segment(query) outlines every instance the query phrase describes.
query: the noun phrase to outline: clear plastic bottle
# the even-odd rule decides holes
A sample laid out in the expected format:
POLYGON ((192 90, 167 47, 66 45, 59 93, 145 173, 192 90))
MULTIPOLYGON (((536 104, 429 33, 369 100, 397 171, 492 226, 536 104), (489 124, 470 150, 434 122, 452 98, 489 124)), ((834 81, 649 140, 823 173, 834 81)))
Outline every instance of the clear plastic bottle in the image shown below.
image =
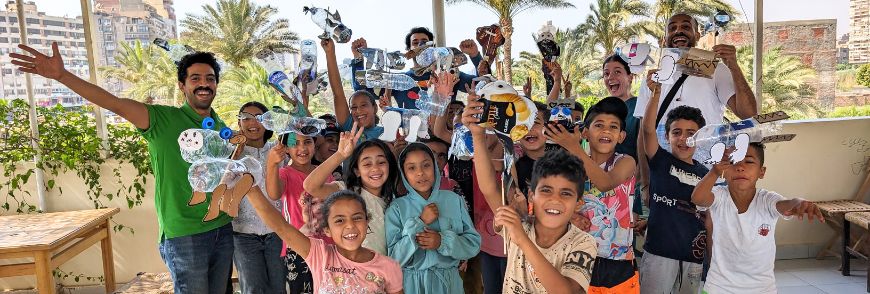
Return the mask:
POLYGON ((453 63, 453 55, 452 51, 448 48, 444 47, 432 47, 426 49, 414 58, 419 68, 420 67, 428 67, 434 64, 438 72, 451 68, 453 63))
POLYGON ((707 125, 700 129, 691 137, 686 139, 686 145, 690 147, 696 147, 694 159, 700 158, 706 161, 717 161, 722 158, 712 158, 711 153, 711 149, 718 143, 724 144, 724 148, 734 147, 739 134, 748 134, 748 142, 759 142, 765 137, 779 133, 782 127, 781 122, 760 123, 753 118, 749 118, 738 122, 723 124, 707 125))
POLYGON ((365 76, 365 86, 371 88, 382 88, 403 91, 408 90, 417 86, 417 81, 407 75, 400 73, 392 73, 373 71, 366 71, 365 76))
POLYGON ((340 22, 342 21, 337 11, 335 13, 331 13, 325 9, 316 7, 304 7, 303 12, 311 14, 311 18, 314 23, 324 31, 324 35, 318 36, 323 39, 332 38, 339 43, 347 43, 350 39, 353 31, 340 22))
POLYGON ((367 69, 382 70, 386 65, 385 53, 384 50, 375 48, 360 48, 356 50, 362 54, 365 60, 365 64, 364 68, 367 69))
POLYGON ((155 38, 153 42, 156 46, 164 49, 169 52, 168 54, 171 60, 175 62, 180 62, 183 57, 196 51, 193 48, 187 45, 175 44, 170 44, 167 40, 160 38, 155 38))
POLYGON ((317 46, 314 40, 307 39, 300 42, 301 59, 299 63, 298 69, 299 73, 312 70, 316 71, 317 61, 317 46))
POLYGON ((407 139, 412 132, 411 127, 411 117, 420 117, 420 123, 419 127, 416 131, 416 138, 423 138, 428 139, 429 135, 428 131, 429 129, 428 120, 430 113, 417 109, 408 109, 392 107, 386 107, 386 111, 394 111, 400 113, 402 119, 401 128, 407 139))
POLYGON ((269 50, 265 50, 258 53, 256 57, 259 64, 266 70, 268 83, 281 93, 281 95, 294 101, 296 104, 300 104, 304 101, 300 90, 293 83, 284 71, 283 60, 278 54, 269 50))
POLYGON ((464 125, 460 123, 454 124, 454 130, 451 145, 449 149, 448 154, 460 160, 471 160, 473 156, 474 151, 473 146, 472 136, 468 128, 464 125))
POLYGON ((415 105, 420 111, 426 112, 432 115, 439 116, 443 115, 450 101, 450 97, 441 97, 438 95, 429 95, 428 91, 421 90, 419 93, 420 97, 416 100, 415 105))
POLYGON ((322 130, 326 128, 326 121, 321 119, 306 117, 299 117, 289 114, 272 111, 268 111, 259 117, 259 121, 266 129, 271 130, 277 134, 281 134, 293 132, 301 135, 312 136, 319 134, 322 130))
POLYGON ((250 173, 258 183, 262 182, 263 176, 263 169, 261 163, 257 160, 250 156, 246 156, 238 160, 234 160, 226 158, 208 158, 198 161, 191 165, 188 171, 188 179, 194 191, 205 192, 212 192, 219 185, 223 183, 229 186, 234 186, 242 174, 250 173))
POLYGON ((178 141, 182 158, 187 162, 191 163, 206 158, 227 158, 231 155, 233 150, 227 140, 223 139, 218 131, 207 129, 189 129, 182 132, 178 137, 178 141))

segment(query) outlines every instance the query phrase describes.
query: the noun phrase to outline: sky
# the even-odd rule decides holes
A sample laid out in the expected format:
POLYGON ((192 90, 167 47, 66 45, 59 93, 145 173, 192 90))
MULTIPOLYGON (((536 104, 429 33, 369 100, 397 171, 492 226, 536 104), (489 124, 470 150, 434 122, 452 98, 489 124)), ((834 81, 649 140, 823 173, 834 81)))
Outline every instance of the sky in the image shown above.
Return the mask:
MULTIPOLYGON (((432 27, 432 6, 430 0, 356 0, 278 1, 252 0, 261 5, 268 3, 278 9, 277 17, 290 19, 291 29, 303 39, 315 39, 322 31, 302 11, 302 7, 316 3, 320 7, 338 9, 345 24, 353 30, 353 39, 365 37, 370 47, 385 48, 389 50, 404 50, 404 36, 410 28, 417 26, 432 27)), ((764 5, 764 22, 818 19, 838 19, 837 36, 844 34, 849 31, 849 0, 818 1, 814 0, 765 0, 764 5)), ((537 51, 531 35, 550 19, 557 28, 573 28, 584 21, 593 0, 569 0, 576 8, 558 9, 537 9, 524 12, 514 20, 513 56, 518 56, 520 51, 537 51)), ((446 45, 456 47, 464 39, 474 38, 475 28, 496 23, 498 18, 490 11, 474 4, 463 3, 445 6, 446 45)), ((39 10, 49 15, 81 15, 79 0, 34 0, 39 10)), ((174 6, 179 23, 188 14, 201 15, 203 4, 214 4, 216 0, 175 0, 174 6)), ((754 19, 754 0, 724 0, 746 13, 737 20, 751 23, 754 19)), ((338 60, 351 57, 350 43, 337 45, 338 60)), ((322 68, 326 63, 320 61, 322 68)), ((320 60, 324 57, 321 50, 320 60)))

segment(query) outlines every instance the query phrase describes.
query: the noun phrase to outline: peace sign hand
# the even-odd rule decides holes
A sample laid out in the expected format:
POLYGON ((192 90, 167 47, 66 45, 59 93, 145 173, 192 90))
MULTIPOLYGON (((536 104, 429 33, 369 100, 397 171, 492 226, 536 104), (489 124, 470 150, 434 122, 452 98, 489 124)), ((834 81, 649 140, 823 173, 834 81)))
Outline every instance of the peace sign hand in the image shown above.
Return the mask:
POLYGON ((350 157, 352 154, 357 142, 363 133, 364 128, 359 128, 357 123, 355 121, 350 131, 342 132, 340 135, 340 140, 337 149, 337 153, 340 153, 345 159, 350 157))
POLYGON ((50 57, 42 53, 31 47, 21 44, 18 45, 19 48, 33 55, 33 57, 27 55, 12 53, 9 55, 12 59, 12 63, 18 66, 18 70, 23 72, 40 75, 50 79, 58 80, 67 72, 64 68, 63 61, 56 42, 52 42, 52 56, 50 57))

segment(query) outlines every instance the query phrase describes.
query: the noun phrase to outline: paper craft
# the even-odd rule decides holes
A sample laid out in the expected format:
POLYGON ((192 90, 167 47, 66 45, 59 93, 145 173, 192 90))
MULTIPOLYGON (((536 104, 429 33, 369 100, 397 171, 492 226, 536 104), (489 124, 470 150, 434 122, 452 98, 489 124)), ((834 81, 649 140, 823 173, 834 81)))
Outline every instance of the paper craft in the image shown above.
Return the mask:
POLYGON ((734 148, 728 159, 735 164, 743 160, 751 142, 778 142, 790 140, 795 136, 777 136, 781 129, 780 121, 790 117, 782 111, 761 115, 736 122, 706 126, 697 131, 694 135, 686 140, 686 145, 697 148, 695 152, 700 154, 706 164, 718 164, 723 158, 725 151, 729 148, 734 148))
POLYGON ((407 142, 416 142, 418 138, 429 139, 428 128, 428 123, 429 113, 420 110, 412 109, 407 109, 391 107, 387 107, 385 112, 381 118, 384 133, 378 138, 386 142, 395 142, 397 130, 401 129, 407 142))
POLYGON ((536 43, 538 48, 541 53, 544 60, 551 61, 555 61, 560 55, 561 50, 555 40, 555 36, 558 30, 552 25, 552 21, 548 21, 545 25, 544 24, 534 36, 533 34, 533 38, 536 43))
POLYGON ((694 48, 690 48, 689 50, 683 53, 681 57, 677 62, 682 72, 689 75, 707 78, 712 78, 718 62, 715 58, 715 53, 710 51, 694 48))
POLYGON ((662 48, 660 58, 658 63, 659 67, 658 71, 652 77, 653 81, 663 84, 674 84, 680 75, 677 66, 677 62, 680 58, 680 49, 674 48, 662 48))
POLYGON ((502 33, 500 26, 496 24, 492 24, 494 25, 480 27, 476 29, 476 39, 481 46, 484 59, 491 65, 497 54, 497 49, 505 43, 505 39, 502 33))
POLYGON ((631 73, 644 73, 647 65, 655 63, 650 56, 652 49, 649 44, 639 43, 629 43, 617 48, 616 52, 622 59, 628 63, 631 73))
POLYGON ((527 134, 534 123, 534 119, 537 111, 535 105, 531 100, 521 97, 511 85, 503 81, 495 81, 484 84, 477 93, 481 98, 477 100, 484 103, 484 112, 480 117, 480 125, 494 130, 497 134, 501 134, 508 137, 513 141, 517 141, 527 134))

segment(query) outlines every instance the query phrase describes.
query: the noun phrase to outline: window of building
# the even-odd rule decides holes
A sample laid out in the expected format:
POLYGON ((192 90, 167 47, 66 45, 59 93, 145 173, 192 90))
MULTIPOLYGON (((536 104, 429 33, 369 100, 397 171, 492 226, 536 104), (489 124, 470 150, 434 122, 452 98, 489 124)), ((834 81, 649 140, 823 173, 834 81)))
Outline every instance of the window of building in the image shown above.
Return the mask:
POLYGON ((10 29, 10 33, 19 33, 19 29, 16 27, 11 27, 10 29))
POLYGON ((0 33, 5 33, 7 32, 7 28, 5 27, 0 27, 0 33))
POLYGON ((66 27, 66 23, 62 21, 46 20, 44 20, 43 23, 46 26, 51 26, 66 27))
POLYGON ((0 37, 0 43, 7 43, 9 42, 9 38, 5 37, 0 37))
POLYGON ((30 39, 28 40, 30 44, 40 44, 40 45, 44 42, 40 39, 30 39))
POLYGON ((26 18, 26 23, 29 24, 40 24, 40 20, 39 19, 31 18, 26 18))
POLYGON ((11 40, 12 42, 10 43, 20 43, 20 39, 18 38, 12 38, 11 40))
POLYGON ((8 19, 8 22, 11 23, 17 23, 17 17, 11 17, 11 15, 8 19))
POLYGON ((37 35, 41 34, 41 30, 39 29, 28 28, 27 30, 27 34, 32 34, 37 35))

